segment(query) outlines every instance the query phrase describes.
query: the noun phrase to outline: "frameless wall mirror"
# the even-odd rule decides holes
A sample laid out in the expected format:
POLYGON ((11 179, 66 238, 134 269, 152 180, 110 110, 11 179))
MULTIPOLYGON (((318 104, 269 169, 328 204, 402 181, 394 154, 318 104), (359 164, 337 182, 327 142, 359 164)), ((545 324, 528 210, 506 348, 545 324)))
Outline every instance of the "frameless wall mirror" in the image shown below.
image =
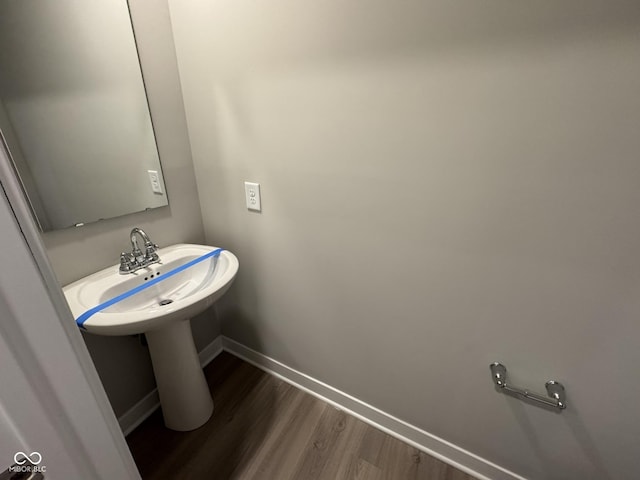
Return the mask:
POLYGON ((167 205, 168 202, 138 58, 135 40, 126 0, 87 1, 83 0, 0 0, 0 129, 43 232, 58 229, 167 205))

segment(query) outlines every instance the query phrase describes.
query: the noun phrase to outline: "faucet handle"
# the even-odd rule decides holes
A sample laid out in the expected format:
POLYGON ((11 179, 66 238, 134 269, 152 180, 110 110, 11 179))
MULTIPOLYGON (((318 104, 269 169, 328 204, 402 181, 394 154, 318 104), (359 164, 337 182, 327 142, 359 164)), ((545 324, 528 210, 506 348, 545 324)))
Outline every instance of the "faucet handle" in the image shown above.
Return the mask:
POLYGON ((133 265, 132 258, 131 254, 130 254, 126 252, 122 252, 120 255, 120 267, 119 269, 120 273, 129 273, 132 269, 133 265))
POLYGON ((146 246, 145 256, 147 260, 148 261, 152 263, 159 261, 159 257, 157 253, 156 254, 156 249, 159 248, 158 245, 151 242, 149 242, 146 246))

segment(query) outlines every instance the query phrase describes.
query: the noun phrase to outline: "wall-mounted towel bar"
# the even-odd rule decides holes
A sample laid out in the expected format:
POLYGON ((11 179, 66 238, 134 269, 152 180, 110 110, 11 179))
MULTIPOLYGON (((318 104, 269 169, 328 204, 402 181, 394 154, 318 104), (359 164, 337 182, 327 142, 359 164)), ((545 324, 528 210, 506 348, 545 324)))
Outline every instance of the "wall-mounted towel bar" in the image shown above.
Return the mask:
POLYGON ((507 383, 507 370, 505 366, 497 362, 490 364, 490 368, 495 385, 501 389, 521 396, 528 399, 562 410, 566 408, 566 396, 564 386, 559 382, 551 380, 546 382, 545 386, 547 391, 548 397, 543 396, 529 391, 529 390, 513 386, 507 383))

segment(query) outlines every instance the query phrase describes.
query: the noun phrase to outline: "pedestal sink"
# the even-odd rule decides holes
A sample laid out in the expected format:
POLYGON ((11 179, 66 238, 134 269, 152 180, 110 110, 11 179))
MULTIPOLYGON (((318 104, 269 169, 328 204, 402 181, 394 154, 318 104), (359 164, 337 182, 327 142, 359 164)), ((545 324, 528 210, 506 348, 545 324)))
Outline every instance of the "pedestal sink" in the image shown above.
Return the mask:
POLYGON ((239 265, 237 258, 230 252, 206 245, 179 244, 157 250, 161 261, 130 274, 120 274, 118 264, 86 277, 63 288, 66 299, 79 325, 88 332, 101 335, 128 335, 145 333, 148 344, 166 426, 172 430, 186 431, 195 429, 207 422, 213 411, 213 402, 199 360, 191 332, 189 319, 209 307, 226 292, 236 275, 239 265))

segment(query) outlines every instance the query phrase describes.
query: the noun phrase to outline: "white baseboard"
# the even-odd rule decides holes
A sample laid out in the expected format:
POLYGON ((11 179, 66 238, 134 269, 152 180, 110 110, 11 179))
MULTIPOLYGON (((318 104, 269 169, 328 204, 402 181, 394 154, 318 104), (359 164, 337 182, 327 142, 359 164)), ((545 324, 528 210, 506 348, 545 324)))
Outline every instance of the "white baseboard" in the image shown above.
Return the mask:
POLYGON ((212 342, 202 349, 199 353, 200 362, 203 367, 207 365, 216 357, 223 351, 223 336, 219 334, 212 342))
MULTIPOLYGON (((245 346, 227 337, 219 336, 199 353, 200 360, 203 367, 209 363, 224 350, 318 398, 389 434, 394 437, 481 480, 527 480, 520 476, 468 451, 384 412, 352 396, 289 367, 278 361, 245 346)), ((146 396, 118 419, 125 436, 131 432, 160 406, 157 388, 146 396)))
POLYGON ((128 435, 158 408, 159 408, 160 404, 157 387, 144 397, 131 408, 117 419, 125 437, 128 435))
MULTIPOLYGON (((129 434, 156 410, 160 405, 159 395, 157 389, 154 389, 120 417, 117 418, 125 437, 129 434)), ((218 336, 198 353, 202 367, 206 366, 210 362, 223 351, 223 346, 222 336, 218 336)))
POLYGON ((297 371, 275 360, 226 337, 222 337, 222 345, 223 349, 263 370, 340 409, 420 450, 449 464, 481 480, 527 480, 522 477, 451 443, 392 416, 350 395, 336 389, 305 374, 297 371))

